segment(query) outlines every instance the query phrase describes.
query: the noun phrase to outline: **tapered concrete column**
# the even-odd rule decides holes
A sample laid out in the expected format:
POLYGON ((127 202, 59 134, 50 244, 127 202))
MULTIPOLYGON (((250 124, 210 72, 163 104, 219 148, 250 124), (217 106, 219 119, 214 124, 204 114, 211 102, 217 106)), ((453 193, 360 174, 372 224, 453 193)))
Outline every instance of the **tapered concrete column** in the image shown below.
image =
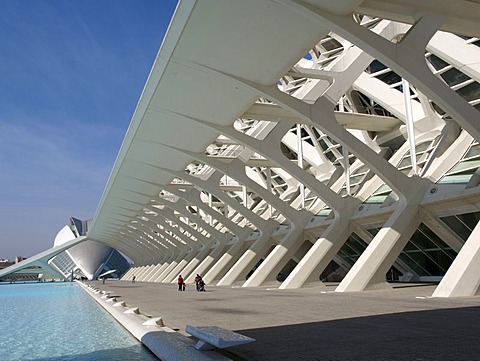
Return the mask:
POLYGON ((142 281, 145 282, 149 282, 150 279, 155 272, 161 267, 162 263, 156 263, 158 264, 154 264, 149 271, 143 278, 142 281))
MULTIPOLYGON (((365 228, 354 221, 350 223, 351 231, 357 235, 364 242, 368 245, 371 243, 374 237, 371 233, 364 229, 365 228)), ((413 275, 410 281, 418 280, 418 277, 413 269, 399 258, 398 257, 394 265, 399 271, 405 275, 409 274, 413 275)), ((345 269, 348 273, 349 268, 345 269)), ((341 258, 340 259, 338 263, 340 264, 341 258)))
POLYGON ((265 229, 262 229, 262 233, 258 239, 254 243, 238 260, 219 282, 216 284, 220 286, 228 286, 233 284, 236 280, 246 276, 246 275, 264 254, 267 250, 270 244, 271 235, 273 231, 278 225, 278 223, 271 221, 265 229))
POLYGON ((479 288, 480 284, 480 223, 479 221, 440 283, 433 293, 432 297, 465 297, 475 295, 479 288))
POLYGON ((163 271, 159 274, 155 280, 155 282, 159 282, 164 283, 165 281, 165 277, 167 277, 170 273, 178 264, 180 262, 185 259, 189 257, 193 258, 193 257, 196 253, 196 251, 192 250, 188 249, 189 250, 185 249, 181 252, 173 256, 167 263, 167 267, 164 267, 163 271))
POLYGON ((188 257, 193 253, 194 255, 196 251, 192 250, 189 249, 191 248, 185 248, 179 253, 174 253, 169 259, 166 263, 168 265, 165 267, 163 267, 163 271, 155 278, 154 282, 163 282, 165 277, 171 272, 173 268, 175 268, 178 264, 180 262, 187 257, 188 257))
POLYGON ((216 262, 224 252, 225 248, 225 244, 221 244, 216 247, 216 248, 212 250, 208 256, 203 260, 185 280, 186 283, 193 283, 196 276, 196 274, 201 274, 200 275, 204 273, 212 263, 216 262))
MULTIPOLYGON (((181 257, 183 253, 181 252, 172 252, 171 255, 170 255, 163 261, 162 272, 157 272, 157 276, 153 279, 153 282, 160 282, 159 279, 159 278, 164 270, 171 265, 171 263, 177 260, 181 257)), ((188 251, 186 250, 182 251, 186 253, 188 251)))
POLYGON ((163 283, 165 278, 178 264, 181 261, 183 257, 182 256, 178 256, 177 258, 168 263, 168 265, 163 271, 155 280, 154 282, 158 282, 163 283))
POLYGON ((121 280, 130 280, 131 275, 134 271, 135 269, 136 268, 131 266, 127 272, 121 277, 121 280))
MULTIPOLYGON (((185 278, 184 279, 188 278, 188 277, 195 269, 203 259, 204 259, 210 254, 211 250, 209 247, 205 247, 205 249, 204 249, 197 254, 188 264, 188 265, 183 268, 179 274, 183 274, 185 278)), ((173 279, 172 282, 174 281, 173 279)))
POLYGON ((245 242, 244 240, 238 240, 232 245, 208 271, 203 278, 206 284, 213 283, 215 279, 223 277, 226 272, 240 256, 244 248, 245 242))
POLYGON ((141 268, 141 266, 137 266, 132 269, 132 273, 129 276, 128 280, 131 281, 134 275, 136 278, 136 274, 138 274, 141 268))
POLYGON ((145 271, 147 266, 145 265, 139 267, 137 272, 135 274, 137 282, 138 281, 140 277, 145 271))
POLYGON ((145 273, 148 269, 149 267, 149 265, 145 265, 143 266, 142 266, 138 273, 136 275, 136 281, 140 281, 141 278, 145 273))
POLYGON ((193 253, 190 257, 180 260, 173 268, 169 268, 165 276, 162 280, 161 283, 170 283, 174 280, 175 280, 179 273, 180 275, 182 270, 194 257, 193 253))
POLYGON ((148 265, 145 270, 142 274, 138 280, 142 282, 144 282, 149 278, 151 274, 154 270, 156 266, 156 264, 151 264, 153 265, 148 265))
POLYGON ((276 246, 263 262, 242 286, 243 287, 254 287, 261 286, 262 283, 277 270, 280 271, 283 267, 290 257, 285 257, 293 254, 303 242, 299 244, 298 239, 302 236, 306 224, 311 218, 311 214, 305 214, 295 222, 295 228, 290 231, 280 244, 276 246))
POLYGON ((278 287, 282 289, 300 288, 309 278, 314 271, 322 272, 337 253, 348 238, 351 232, 350 231, 349 223, 351 214, 344 214, 340 215, 333 224, 329 226, 322 236, 316 241, 283 283, 278 287))
POLYGON ((398 209, 392 215, 365 250, 343 280, 336 289, 335 292, 351 292, 387 286, 385 274, 398 257, 412 235, 418 227, 420 223, 419 208, 418 204, 422 199, 429 185, 428 180, 422 179, 416 179, 416 182, 412 182, 412 191, 408 199, 401 200, 398 209))
POLYGON ((127 280, 131 281, 136 272, 137 272, 139 268, 140 267, 136 266, 130 269, 131 272, 130 273, 126 279, 127 280))
POLYGON ((166 262, 161 262, 163 263, 159 263, 152 274, 147 281, 148 282, 154 282, 155 280, 158 276, 168 265, 166 262))
POLYGON ((193 251, 184 257, 180 256, 175 267, 169 269, 165 274, 161 282, 164 283, 169 283, 176 279, 178 275, 182 273, 182 270, 200 253, 197 251, 193 251))
POLYGON ((153 265, 147 265, 144 269, 141 275, 138 276, 140 277, 137 277, 137 281, 139 281, 144 282, 146 278, 155 267, 155 264, 151 264, 153 265))

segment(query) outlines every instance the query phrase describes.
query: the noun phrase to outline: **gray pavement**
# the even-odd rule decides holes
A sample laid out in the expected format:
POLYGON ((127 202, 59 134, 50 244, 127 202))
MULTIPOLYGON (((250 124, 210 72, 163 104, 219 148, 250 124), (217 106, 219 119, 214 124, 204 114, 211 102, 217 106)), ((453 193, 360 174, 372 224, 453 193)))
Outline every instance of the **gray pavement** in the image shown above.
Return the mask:
POLYGON ((142 313, 162 317, 166 325, 183 333, 187 324, 198 326, 217 325, 257 339, 257 343, 228 349, 236 360, 372 360, 480 360, 480 297, 447 299, 429 298, 435 287, 430 285, 394 285, 395 289, 350 293, 333 293, 334 286, 329 287, 313 286, 296 290, 282 290, 266 288, 239 288, 207 286, 207 292, 195 292, 195 285, 188 285, 185 292, 178 292, 176 284, 136 283, 109 280, 105 283, 91 282, 97 288, 112 292, 133 307, 139 307, 142 313))

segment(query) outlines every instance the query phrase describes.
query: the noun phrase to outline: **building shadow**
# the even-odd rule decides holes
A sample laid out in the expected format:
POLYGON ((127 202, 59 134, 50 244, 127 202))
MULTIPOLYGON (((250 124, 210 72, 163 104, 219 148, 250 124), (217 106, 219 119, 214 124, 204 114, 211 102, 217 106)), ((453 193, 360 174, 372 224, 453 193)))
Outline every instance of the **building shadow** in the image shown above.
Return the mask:
POLYGON ((335 360, 350 361, 387 361, 406 360, 410 361, 451 360, 480 360, 480 343, 478 342, 480 333, 480 307, 467 307, 447 309, 409 312, 344 319, 265 328, 236 330, 237 332, 256 339, 257 343, 232 348, 232 352, 238 355, 238 359, 253 360, 314 360, 331 361, 335 360))

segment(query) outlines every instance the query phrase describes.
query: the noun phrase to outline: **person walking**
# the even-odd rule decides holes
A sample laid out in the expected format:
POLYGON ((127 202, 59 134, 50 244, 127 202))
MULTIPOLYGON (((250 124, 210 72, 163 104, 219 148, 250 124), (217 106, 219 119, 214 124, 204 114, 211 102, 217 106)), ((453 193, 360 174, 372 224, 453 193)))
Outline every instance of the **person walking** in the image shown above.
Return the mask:
POLYGON ((132 283, 135 283, 136 278, 134 274, 132 278, 132 283))
POLYGON ((178 291, 185 291, 185 286, 184 281, 181 275, 180 274, 177 281, 178 285, 178 291))
POLYGON ((196 290, 199 291, 200 289, 200 283, 202 280, 202 278, 198 273, 195 278, 196 290))

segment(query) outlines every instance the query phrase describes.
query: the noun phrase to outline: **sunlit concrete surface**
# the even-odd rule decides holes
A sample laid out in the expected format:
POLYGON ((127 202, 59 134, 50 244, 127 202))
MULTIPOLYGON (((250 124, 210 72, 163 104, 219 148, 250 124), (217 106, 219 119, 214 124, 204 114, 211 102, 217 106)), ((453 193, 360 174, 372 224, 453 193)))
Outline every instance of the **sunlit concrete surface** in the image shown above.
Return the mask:
POLYGON ((175 285, 110 281, 105 284, 93 282, 96 288, 108 291, 132 307, 139 307, 143 313, 162 317, 166 326, 176 329, 183 333, 187 324, 198 326, 215 325, 242 333, 257 340, 254 344, 235 347, 229 351, 240 360, 451 360, 475 360, 480 350, 480 345, 476 342, 480 329, 480 323, 474 322, 480 315, 480 306, 477 297, 453 298, 430 298, 435 285, 413 285, 397 284, 394 289, 342 294, 330 292, 335 286, 330 284, 324 294, 316 287, 288 290, 261 288, 236 288, 207 286, 207 292, 196 292, 193 285, 187 285, 187 292, 178 292, 175 285))

